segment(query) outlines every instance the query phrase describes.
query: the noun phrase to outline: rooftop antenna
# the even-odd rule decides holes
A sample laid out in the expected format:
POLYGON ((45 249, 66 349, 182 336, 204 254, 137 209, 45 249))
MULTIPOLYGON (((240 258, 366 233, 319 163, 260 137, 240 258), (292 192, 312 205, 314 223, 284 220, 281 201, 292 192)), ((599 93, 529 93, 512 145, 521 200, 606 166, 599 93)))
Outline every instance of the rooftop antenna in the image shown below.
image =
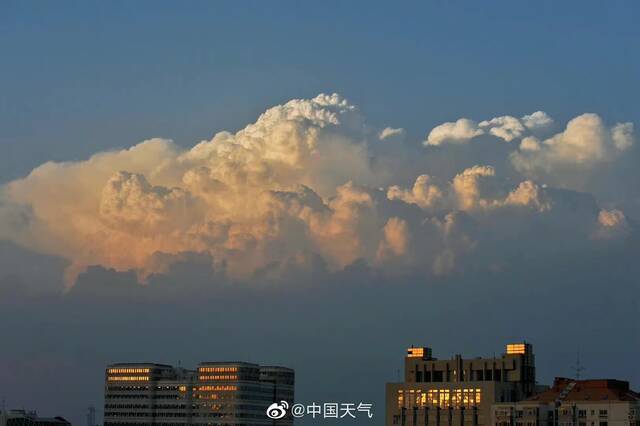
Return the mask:
POLYGON ((580 353, 578 350, 577 354, 575 368, 575 376, 578 381, 581 377, 581 374, 585 369, 582 365, 580 361, 580 353))

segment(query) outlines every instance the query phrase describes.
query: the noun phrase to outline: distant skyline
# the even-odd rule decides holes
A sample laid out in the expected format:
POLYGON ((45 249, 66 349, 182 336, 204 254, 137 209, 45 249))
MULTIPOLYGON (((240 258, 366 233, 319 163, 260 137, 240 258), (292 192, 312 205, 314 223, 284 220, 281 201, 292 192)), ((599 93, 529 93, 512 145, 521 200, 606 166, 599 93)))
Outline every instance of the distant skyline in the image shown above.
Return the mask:
POLYGON ((105 365, 137 361, 192 365, 203 359, 225 359, 290 366, 296 370, 296 395, 302 400, 365 400, 375 402, 381 425, 385 382, 393 381, 407 346, 431 346, 436 357, 454 353, 490 356, 509 340, 534 343, 539 380, 549 384, 554 376, 572 376, 578 351, 587 377, 626 379, 639 388, 640 314, 639 162, 640 88, 640 6, 632 1, 534 2, 332 2, 315 4, 295 2, 65 2, 51 3, 4 1, 0 6, 0 253, 0 334, 5 350, 0 353, 1 400, 83 423, 88 405, 101 406, 105 365))

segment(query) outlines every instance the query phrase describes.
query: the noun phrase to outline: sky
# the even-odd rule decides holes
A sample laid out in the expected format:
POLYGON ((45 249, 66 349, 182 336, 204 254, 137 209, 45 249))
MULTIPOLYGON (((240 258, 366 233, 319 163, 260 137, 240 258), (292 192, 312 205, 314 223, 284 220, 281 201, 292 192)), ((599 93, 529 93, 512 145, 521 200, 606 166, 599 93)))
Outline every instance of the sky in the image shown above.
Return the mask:
POLYGON ((460 2, 211 2, 4 2, 0 2, 0 281, 0 334, 8 350, 0 351, 0 400, 82 422, 88 405, 102 406, 103 367, 110 362, 155 361, 193 366, 202 360, 233 359, 291 366, 297 370, 297 398, 302 401, 374 401, 382 425, 385 382, 396 380, 406 346, 429 345, 438 357, 499 355, 507 342, 526 339, 534 344, 539 382, 573 374, 578 351, 587 376, 629 380, 636 391, 640 386, 636 363, 640 347, 639 235, 640 197, 638 162, 640 7, 634 2, 460 2))

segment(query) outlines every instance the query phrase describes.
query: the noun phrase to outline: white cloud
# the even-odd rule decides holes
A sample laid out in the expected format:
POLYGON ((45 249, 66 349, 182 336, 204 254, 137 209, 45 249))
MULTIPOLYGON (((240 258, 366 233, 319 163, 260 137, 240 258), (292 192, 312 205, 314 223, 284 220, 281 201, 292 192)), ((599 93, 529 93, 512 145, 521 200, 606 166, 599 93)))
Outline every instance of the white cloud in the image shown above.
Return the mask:
POLYGON ((477 123, 471 120, 465 118, 461 118, 455 122, 450 122, 444 123, 432 129, 427 138, 425 145, 439 146, 446 143, 459 144, 463 144, 475 137, 484 134, 483 130, 479 129, 477 123))
POLYGON ((529 132, 536 132, 550 127, 553 121, 544 111, 538 111, 529 115, 525 115, 520 119, 509 115, 501 116, 486 120, 480 121, 479 123, 465 118, 461 118, 455 122, 450 122, 444 123, 432 129, 427 138, 425 145, 432 145, 436 146, 448 143, 457 144, 465 144, 469 142, 474 138, 482 135, 489 134, 508 142, 521 138, 529 132))
POLYGON ((489 133, 510 143, 514 139, 522 137, 522 136, 525 131, 525 127, 517 118, 510 116, 500 116, 487 121, 483 121, 479 123, 479 128, 488 129, 489 133))
POLYGON ((634 143, 634 127, 633 123, 628 122, 626 123, 618 123, 614 125, 611 131, 613 141, 615 145, 618 150, 623 151, 631 147, 634 143))
POLYGON ((379 132, 379 140, 399 140, 404 139, 406 133, 403 128, 395 128, 387 127, 379 132))
POLYGON ((532 139, 523 140, 520 146, 520 150, 511 153, 511 162, 516 170, 529 178, 544 179, 557 185, 582 189, 576 182, 582 181, 593 172, 604 167, 619 156, 620 151, 627 149, 633 144, 633 125, 629 123, 620 123, 615 125, 609 130, 601 118, 595 114, 583 114, 569 121, 565 130, 542 142, 532 139))
POLYGON ((521 120, 524 126, 533 131, 540 129, 544 129, 550 127, 553 123, 553 119, 544 112, 542 111, 537 111, 533 113, 522 117, 521 120))

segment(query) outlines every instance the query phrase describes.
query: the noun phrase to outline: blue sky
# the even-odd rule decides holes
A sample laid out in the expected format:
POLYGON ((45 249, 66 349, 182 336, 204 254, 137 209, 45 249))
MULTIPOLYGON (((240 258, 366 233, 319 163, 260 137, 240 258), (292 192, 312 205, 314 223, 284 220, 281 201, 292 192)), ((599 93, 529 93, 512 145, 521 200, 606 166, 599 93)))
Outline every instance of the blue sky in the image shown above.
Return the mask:
POLYGON ((254 120, 266 107, 294 98, 307 98, 321 92, 338 92, 362 108, 372 124, 406 128, 411 138, 422 139, 433 125, 463 116, 478 117, 525 113, 541 108, 560 120, 594 110, 609 120, 632 120, 640 116, 638 76, 640 72, 638 5, 634 2, 597 1, 475 2, 453 1, 386 3, 372 2, 193 2, 176 7, 172 2, 3 2, 0 6, 0 142, 4 152, 0 160, 0 181, 19 177, 46 160, 82 159, 97 151, 128 146, 143 139, 160 135, 189 146, 223 129, 235 130, 254 120))

